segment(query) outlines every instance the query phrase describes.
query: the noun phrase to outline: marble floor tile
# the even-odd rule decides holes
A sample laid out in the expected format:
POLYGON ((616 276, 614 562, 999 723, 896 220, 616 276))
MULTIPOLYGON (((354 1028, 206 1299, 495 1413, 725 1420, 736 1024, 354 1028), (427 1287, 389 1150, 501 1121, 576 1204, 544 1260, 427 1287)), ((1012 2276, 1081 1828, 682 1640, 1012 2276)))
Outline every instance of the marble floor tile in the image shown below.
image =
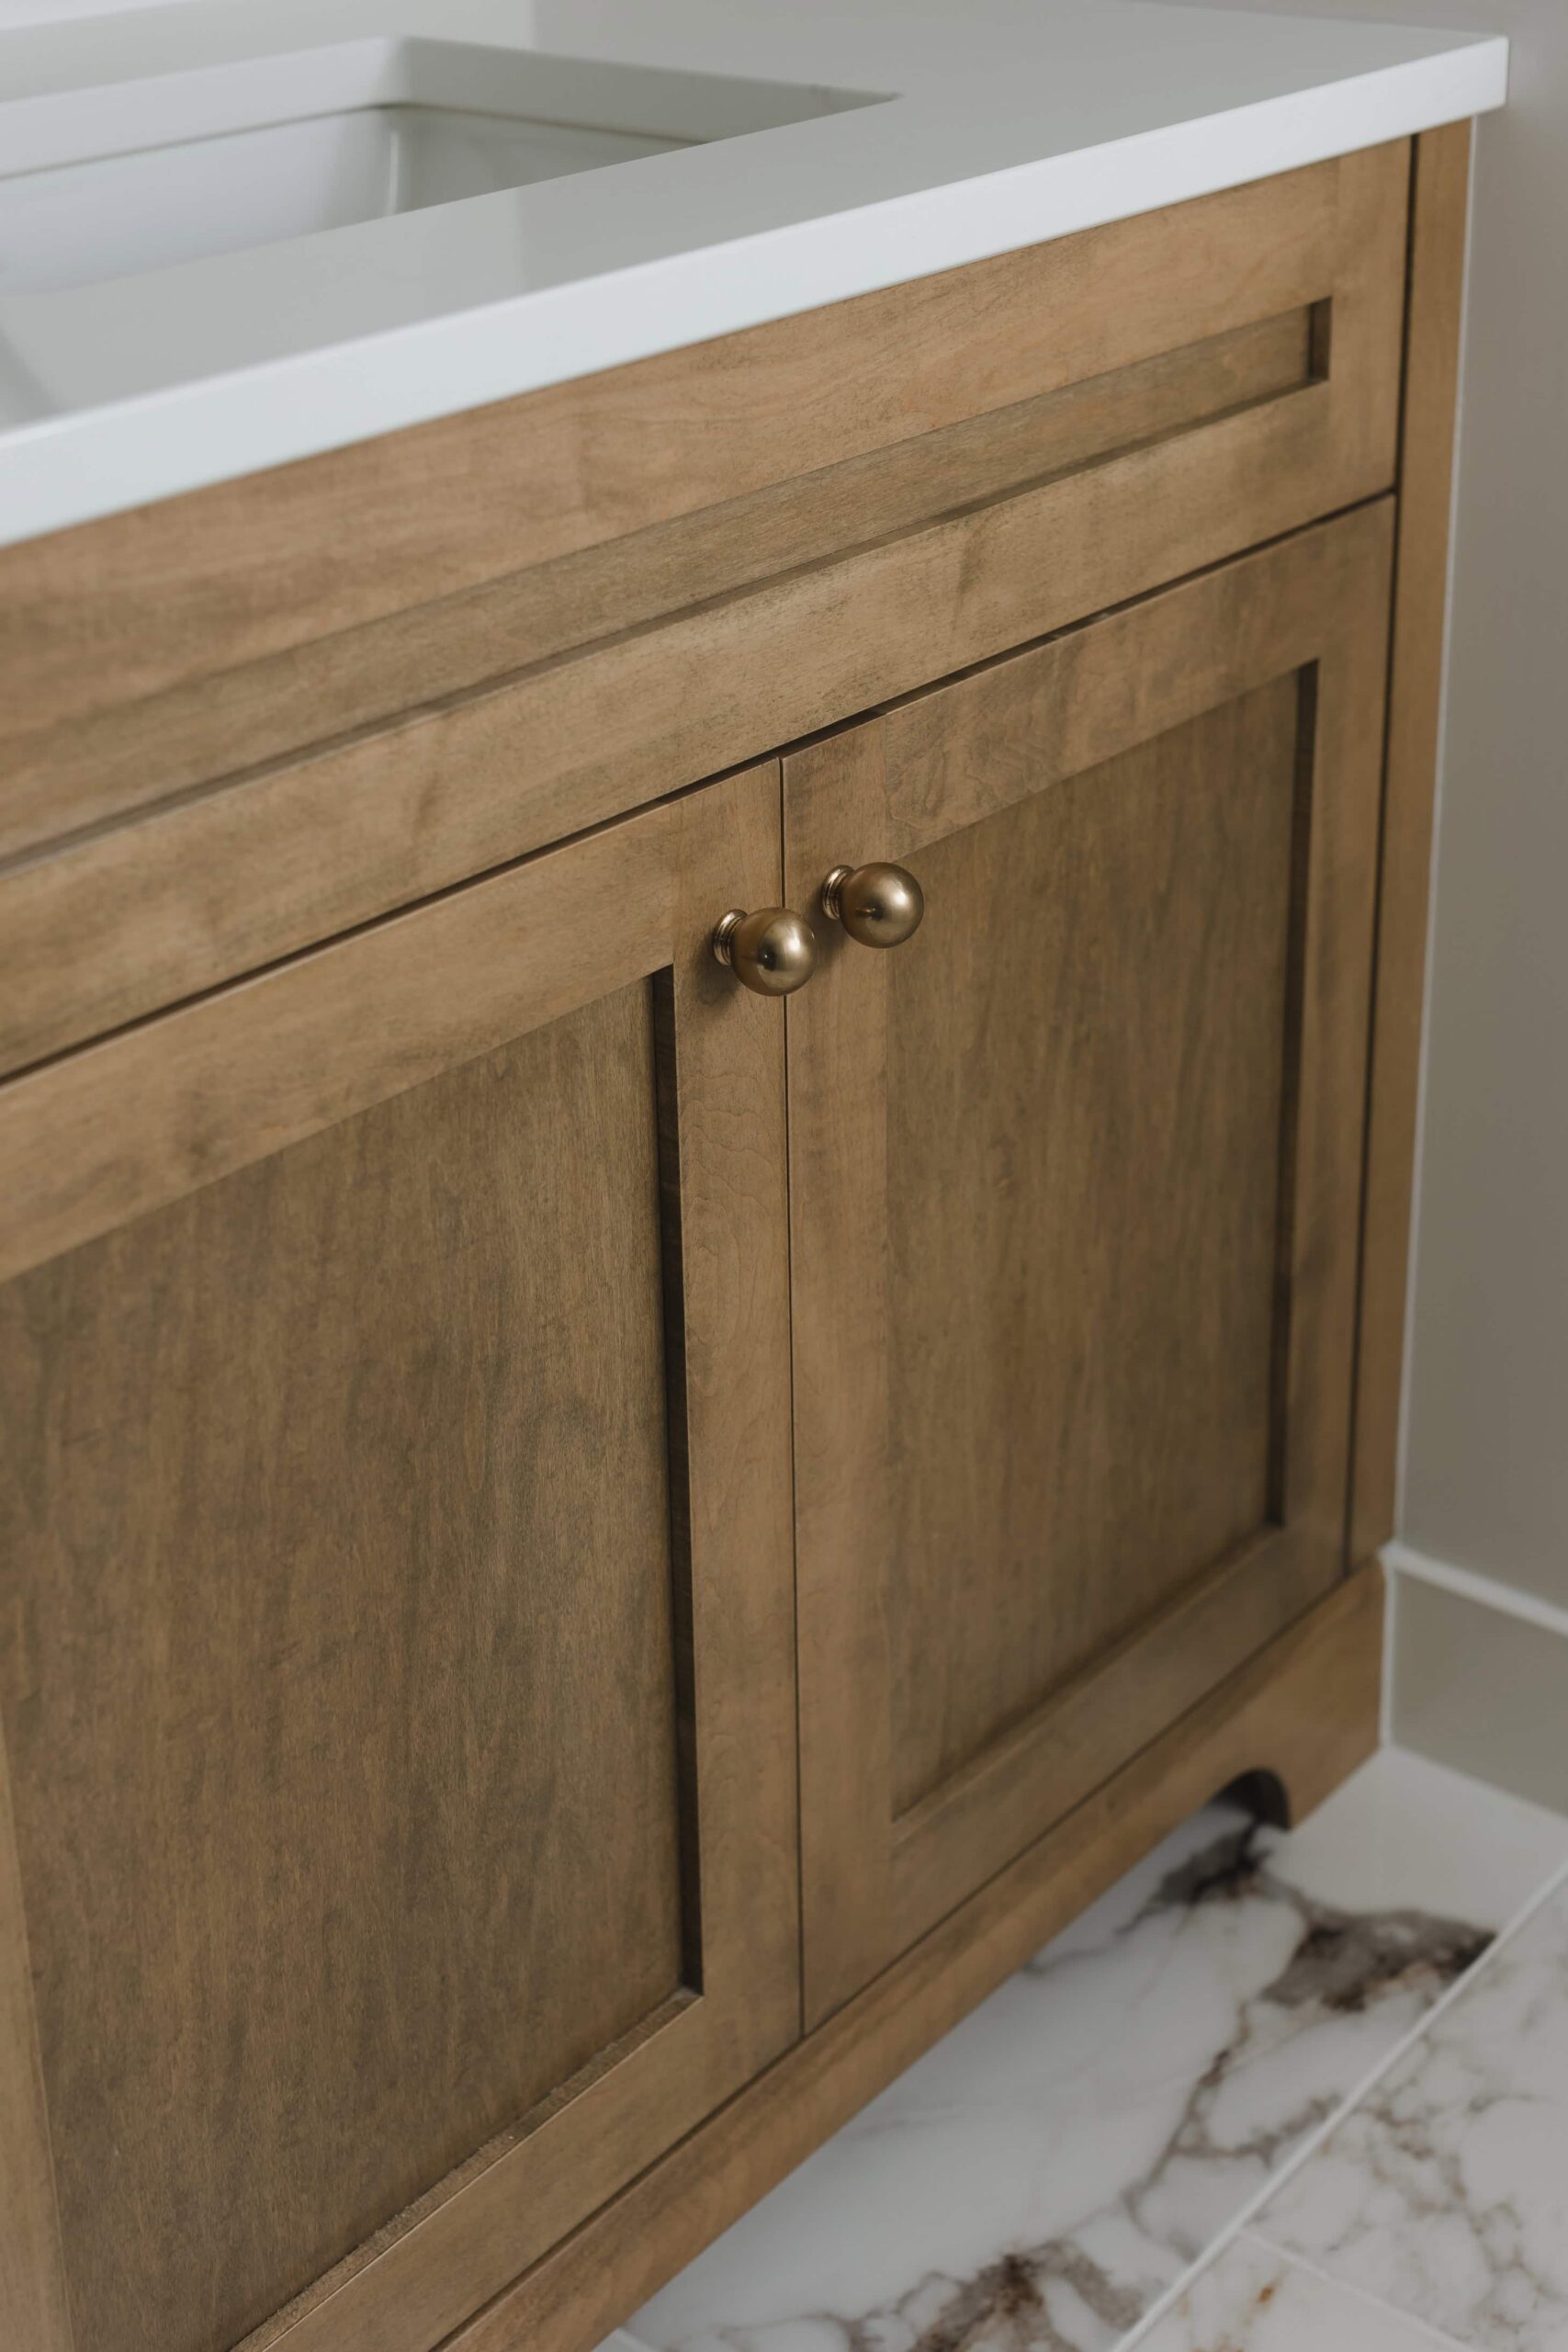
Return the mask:
POLYGON ((1282 2253, 1245 2235, 1232 2243, 1202 2271, 1168 2312, 1136 2340, 1136 2352, 1455 2352, 1449 2341, 1415 2321, 1304 2267, 1282 2253))
POLYGON ((894 2085, 631 2321, 622 2343, 657 2352, 1109 2352, 1484 1949, 1494 1932, 1568 1854, 1568 1823, 1419 1760, 1389 1754, 1372 1759, 1293 1838, 1260 1829, 1224 1804, 1198 1815, 894 2085))
POLYGON ((1306 2255, 1317 2267, 1426 2320, 1467 2346, 1513 2352, 1568 2352, 1568 1890, 1562 1890, 1497 1951, 1470 1986, 1392 2068, 1260 2215, 1257 2229, 1271 2243, 1306 2255))

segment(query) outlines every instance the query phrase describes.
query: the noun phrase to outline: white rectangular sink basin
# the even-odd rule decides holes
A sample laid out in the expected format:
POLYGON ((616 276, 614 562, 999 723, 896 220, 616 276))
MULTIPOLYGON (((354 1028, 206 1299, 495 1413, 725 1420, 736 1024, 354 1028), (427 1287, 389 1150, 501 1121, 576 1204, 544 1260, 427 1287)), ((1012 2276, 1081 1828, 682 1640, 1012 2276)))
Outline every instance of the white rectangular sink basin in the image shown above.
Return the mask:
POLYGON ((0 180, 0 293, 57 291, 514 188, 874 103, 870 94, 619 65, 423 37, 357 40, 85 91, 41 111, 18 169, 14 146, 0 180))

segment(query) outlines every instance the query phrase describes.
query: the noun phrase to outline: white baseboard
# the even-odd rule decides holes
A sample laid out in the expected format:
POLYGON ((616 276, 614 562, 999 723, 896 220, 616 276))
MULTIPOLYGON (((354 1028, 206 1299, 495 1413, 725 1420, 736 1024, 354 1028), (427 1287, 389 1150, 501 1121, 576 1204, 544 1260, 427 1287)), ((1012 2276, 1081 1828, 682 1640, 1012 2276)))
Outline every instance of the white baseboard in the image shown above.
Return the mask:
POLYGON ((1385 1736, 1399 1744, 1560 1813, 1568 1814, 1568 1608, 1394 1543, 1382 1555, 1390 1577, 1389 1664, 1385 1698, 1385 1736))

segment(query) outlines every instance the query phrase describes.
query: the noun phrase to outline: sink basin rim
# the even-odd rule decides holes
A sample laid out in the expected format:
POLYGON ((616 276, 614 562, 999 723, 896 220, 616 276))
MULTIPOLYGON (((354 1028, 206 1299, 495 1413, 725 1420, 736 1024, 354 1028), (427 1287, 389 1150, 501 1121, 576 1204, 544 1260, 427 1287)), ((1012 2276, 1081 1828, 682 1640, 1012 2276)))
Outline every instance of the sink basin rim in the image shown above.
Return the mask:
POLYGON ((575 58, 540 50, 406 33, 323 43, 0 107, 0 295, 45 298, 271 245, 334 235, 346 228, 807 121, 874 101, 866 94, 575 58), (7 119, 20 113, 20 137, 6 141, 7 119))
POLYGON ((892 94, 570 56, 555 51, 421 33, 394 32, 323 40, 216 62, 0 100, 0 179, 321 116, 379 106, 423 105, 502 115, 570 128, 701 144, 881 103, 892 94))

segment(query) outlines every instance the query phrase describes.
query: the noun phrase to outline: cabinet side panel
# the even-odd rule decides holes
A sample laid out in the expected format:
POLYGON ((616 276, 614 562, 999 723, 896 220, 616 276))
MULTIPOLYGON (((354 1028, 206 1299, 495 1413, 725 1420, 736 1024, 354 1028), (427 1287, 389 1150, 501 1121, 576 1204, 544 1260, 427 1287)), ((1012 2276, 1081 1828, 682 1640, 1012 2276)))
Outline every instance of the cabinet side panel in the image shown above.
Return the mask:
POLYGON ((1366 1559, 1395 1532, 1399 1429, 1435 795, 1446 614, 1453 458, 1470 179, 1471 127, 1461 123, 1423 136, 1416 144, 1404 388, 1370 1102, 1349 1547, 1353 1561, 1366 1559))
POLYGON ((896 1810, 900 1814, 1269 1521, 1272 1358, 1298 724, 1298 685, 1289 676, 931 845, 914 859, 931 910, 919 940, 891 962, 888 1081, 893 1471, 896 1810))
POLYGON ((94 2352, 220 2352, 666 2000, 682 1984, 682 1838, 651 990, 640 982, 17 1279, 0 1296, 0 1538, 10 1569, 0 1616, 0 1671, 73 2307, 94 2352))

